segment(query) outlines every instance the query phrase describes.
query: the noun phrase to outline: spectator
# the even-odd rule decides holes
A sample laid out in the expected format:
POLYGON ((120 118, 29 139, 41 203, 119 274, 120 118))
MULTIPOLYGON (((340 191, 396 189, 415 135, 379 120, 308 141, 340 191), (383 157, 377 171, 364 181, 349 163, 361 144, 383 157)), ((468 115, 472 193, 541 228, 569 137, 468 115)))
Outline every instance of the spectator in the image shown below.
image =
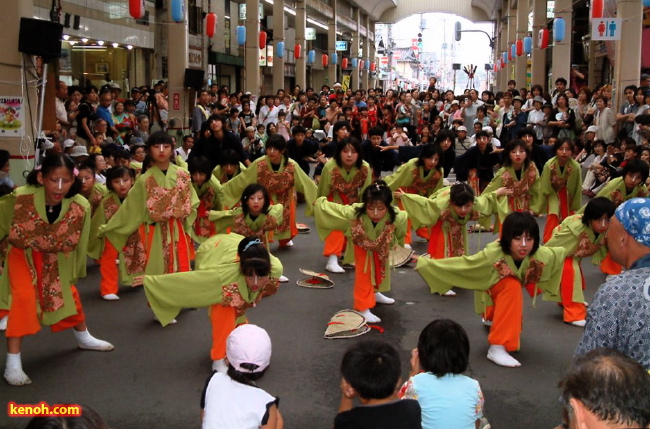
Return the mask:
POLYGON ((410 429, 421 428, 421 411, 419 403, 412 399, 406 399, 399 401, 395 391, 400 379, 401 362, 396 350, 386 342, 375 340, 369 340, 357 343, 349 348, 345 353, 342 360, 341 369, 342 374, 341 389, 342 394, 339 412, 334 421, 334 429, 356 428, 360 429, 369 428, 376 429, 391 428, 410 429), (353 407, 353 401, 355 397, 359 398, 362 406, 353 407))
POLYGON ((189 155, 194 144, 194 137, 191 135, 185 135, 182 139, 182 143, 181 147, 175 149, 176 155, 181 157, 183 161, 187 161, 189 155))
POLYGON ((564 406, 564 424, 557 428, 650 428, 650 377, 638 363, 621 353, 607 348, 598 348, 575 360, 567 373, 558 385, 562 391, 560 400, 564 406))
POLYGON ((201 129, 202 124, 207 120, 210 115, 208 106, 209 100, 209 94, 207 90, 201 90, 198 95, 197 103, 193 110, 192 121, 192 130, 198 140, 198 135, 201 129))
POLYGON ((604 140, 608 144, 613 142, 616 136, 615 135, 614 128, 616 121, 614 114, 608 106, 608 98, 604 96, 600 96, 596 98, 596 104, 597 110, 594 119, 594 123, 597 127, 596 138, 604 140))
POLYGON ((625 272, 609 279, 600 287, 588 309, 587 323, 582 337, 576 350, 576 355, 582 355, 600 347, 607 347, 621 352, 641 363, 646 370, 650 370, 650 294, 650 232, 648 228, 650 224, 650 198, 634 198, 619 205, 611 222, 607 239, 608 248, 613 260, 626 268, 625 272))
POLYGON ((13 189, 15 185, 9 175, 10 169, 10 154, 8 151, 0 149, 0 185, 8 186, 13 189))

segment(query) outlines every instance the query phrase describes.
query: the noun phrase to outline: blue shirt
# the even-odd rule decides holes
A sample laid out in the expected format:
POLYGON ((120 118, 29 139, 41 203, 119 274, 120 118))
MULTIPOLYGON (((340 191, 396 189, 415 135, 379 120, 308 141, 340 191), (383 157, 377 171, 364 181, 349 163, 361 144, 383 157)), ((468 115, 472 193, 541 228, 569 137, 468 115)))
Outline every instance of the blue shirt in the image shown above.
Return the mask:
POLYGON ((96 109, 95 113, 97 117, 103 119, 107 121, 109 127, 114 127, 114 123, 112 117, 112 115, 108 107, 104 107, 100 105, 96 108, 96 109))

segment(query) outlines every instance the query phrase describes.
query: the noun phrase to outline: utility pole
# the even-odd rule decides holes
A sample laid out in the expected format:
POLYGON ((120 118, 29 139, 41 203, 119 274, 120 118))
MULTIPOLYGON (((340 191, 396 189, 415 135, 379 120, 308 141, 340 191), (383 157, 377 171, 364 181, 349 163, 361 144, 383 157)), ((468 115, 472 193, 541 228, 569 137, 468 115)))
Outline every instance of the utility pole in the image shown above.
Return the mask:
POLYGON ((393 50, 394 46, 392 32, 392 23, 387 24, 387 44, 386 49, 388 57, 388 80, 389 84, 387 89, 386 87, 385 90, 393 87, 393 50))

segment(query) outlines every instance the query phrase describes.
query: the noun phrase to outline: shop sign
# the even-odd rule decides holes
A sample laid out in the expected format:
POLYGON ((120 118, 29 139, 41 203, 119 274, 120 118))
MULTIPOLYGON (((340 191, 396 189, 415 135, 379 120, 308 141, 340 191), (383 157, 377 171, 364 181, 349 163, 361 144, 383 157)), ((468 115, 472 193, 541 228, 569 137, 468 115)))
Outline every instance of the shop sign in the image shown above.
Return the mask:
POLYGON ((174 93, 173 96, 173 110, 178 111, 180 110, 180 94, 178 93, 174 93))
POLYGON ((188 64, 190 68, 193 66, 199 68, 203 68, 203 53, 201 49, 196 49, 192 47, 189 47, 188 52, 188 64))
POLYGON ((265 47, 259 49, 259 66, 266 66, 267 60, 266 52, 266 48, 265 47))
POLYGON ((268 67, 273 67, 274 49, 273 44, 269 44, 268 46, 267 44, 267 49, 266 54, 267 58, 266 65, 268 67))
POLYGON ((306 27, 305 30, 305 40, 316 40, 316 29, 312 27, 306 27))
POLYGON ((343 51, 347 50, 347 42, 345 41, 336 41, 335 44, 335 50, 338 51, 343 51))
POLYGON ((246 5, 247 4, 243 3, 239 5, 239 19, 241 20, 245 20, 246 18, 246 5))

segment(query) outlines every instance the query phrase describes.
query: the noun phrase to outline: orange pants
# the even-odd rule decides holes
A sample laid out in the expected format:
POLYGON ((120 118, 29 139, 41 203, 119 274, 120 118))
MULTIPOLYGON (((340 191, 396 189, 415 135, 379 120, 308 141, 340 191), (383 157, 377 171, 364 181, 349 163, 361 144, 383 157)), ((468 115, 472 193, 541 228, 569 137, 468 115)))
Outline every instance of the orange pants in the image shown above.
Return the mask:
POLYGON ((580 276, 583 291, 585 288, 585 283, 581 268, 579 273, 575 273, 573 267, 573 258, 566 258, 564 262, 563 272, 561 282, 561 292, 562 304, 564 309, 563 320, 568 323, 576 321, 585 320, 587 313, 586 307, 583 303, 573 302, 573 293, 575 277, 576 275, 580 276))
MULTIPOLYGON (((42 327, 36 310, 37 304, 36 288, 32 286, 32 275, 26 261, 24 251, 13 247, 7 256, 7 263, 11 268, 9 272, 9 279, 11 291, 11 305, 9 310, 0 310, 0 318, 10 314, 7 325, 6 337, 21 337, 37 333, 42 327)), ((61 320, 50 326, 52 332, 59 332, 71 328, 85 321, 85 317, 77 290, 74 285, 70 285, 77 313, 61 320)))
POLYGON ((211 360, 218 360, 226 357, 226 342, 228 335, 236 328, 236 312, 234 307, 226 307, 219 304, 215 304, 210 307, 210 316, 212 324, 212 337, 211 360))
POLYGON ((547 242, 551 239, 553 235, 553 230, 560 224, 558 215, 554 214, 548 214, 546 220, 543 236, 543 242, 547 242))
POLYGON ((336 255, 338 256, 342 255, 345 250, 347 243, 347 241, 343 231, 337 230, 333 230, 327 237, 325 241, 323 253, 324 256, 328 257, 332 255, 336 255))
POLYGON ((355 265, 354 298, 353 308, 358 311, 362 311, 373 308, 376 306, 375 295, 376 290, 372 285, 372 271, 369 266, 366 273, 366 260, 368 253, 364 248, 354 245, 355 265))
POLYGON ((431 227, 428 249, 429 257, 433 259, 442 259, 446 257, 445 250, 445 236, 442 229, 443 223, 440 221, 431 227))
POLYGON ((490 288, 487 292, 492 298, 494 305, 490 306, 486 309, 485 319, 493 321, 488 338, 489 345, 503 345, 507 351, 517 351, 520 347, 520 337, 522 329, 523 317, 523 301, 522 284, 518 279, 511 277, 506 277, 498 282, 490 288))
POLYGON ((118 258, 118 252, 109 240, 105 240, 104 246, 104 250, 99 261, 101 278, 100 283, 100 292, 101 296, 109 294, 118 294, 119 281, 118 268, 115 260, 118 258))
POLYGON ((605 258, 601 263, 600 268, 603 273, 610 275, 619 275, 622 271, 622 266, 613 260, 610 253, 609 254, 609 250, 605 258))

